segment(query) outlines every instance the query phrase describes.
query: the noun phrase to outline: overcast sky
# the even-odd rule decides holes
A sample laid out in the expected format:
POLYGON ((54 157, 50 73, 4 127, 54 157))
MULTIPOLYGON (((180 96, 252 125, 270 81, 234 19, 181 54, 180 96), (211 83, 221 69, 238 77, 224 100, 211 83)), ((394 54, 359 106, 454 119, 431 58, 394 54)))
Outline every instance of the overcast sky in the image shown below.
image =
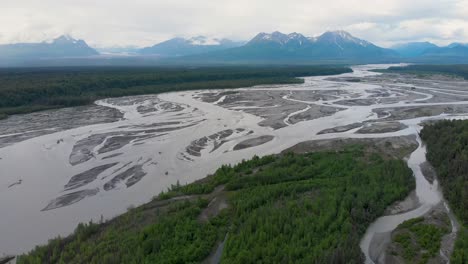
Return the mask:
POLYGON ((91 46, 98 47, 123 46, 127 45, 146 46, 177 36, 189 37, 199 35, 230 38, 236 40, 248 40, 259 32, 270 32, 278 30, 284 33, 299 32, 309 36, 314 36, 328 30, 344 29, 356 36, 383 46, 409 41, 432 41, 438 44, 447 44, 451 42, 468 42, 468 0, 328 0, 324 1, 312 0, 0 0, 0 43, 35 42, 54 38, 62 34, 69 34, 74 37, 86 40, 91 46))

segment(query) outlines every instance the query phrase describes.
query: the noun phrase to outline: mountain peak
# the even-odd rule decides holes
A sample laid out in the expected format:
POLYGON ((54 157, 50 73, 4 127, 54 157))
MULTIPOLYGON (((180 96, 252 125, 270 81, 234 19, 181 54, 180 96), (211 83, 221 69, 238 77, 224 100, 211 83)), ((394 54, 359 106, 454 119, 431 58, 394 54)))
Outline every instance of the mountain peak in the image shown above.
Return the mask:
POLYGON ((278 31, 274 31, 274 32, 270 34, 273 36, 280 37, 284 37, 286 34, 283 33, 278 31))
POLYGON ((281 46, 292 44, 300 46, 310 41, 306 38, 306 37, 299 33, 294 32, 289 34, 285 34, 281 32, 277 31, 276 31, 272 33, 265 33, 263 32, 256 35, 248 44, 252 45, 253 44, 258 44, 273 43, 278 44, 281 46))
POLYGON ((330 34, 338 36, 342 38, 354 38, 349 32, 342 30, 337 30, 333 31, 328 31, 324 33, 326 34, 330 34))
POLYGON ((74 38, 67 34, 63 35, 62 35, 54 39, 53 39, 52 43, 59 44, 74 44, 79 42, 79 40, 75 39, 74 38))
POLYGON ((4 60, 17 61, 23 60, 27 61, 34 60, 53 59, 77 57, 83 57, 99 55, 97 51, 90 47, 82 40, 77 40, 68 35, 62 35, 52 40, 35 43, 22 43, 16 44, 0 45, 0 55, 4 60))
POLYGON ((452 43, 447 46, 448 48, 463 47, 468 47, 468 43, 465 43, 456 42, 452 43))
POLYGON ((287 39, 287 35, 283 33, 278 31, 275 31, 271 33, 260 33, 263 39, 268 40, 275 40, 281 42, 287 39))
POLYGON ((353 44, 358 45, 364 47, 371 45, 371 43, 353 36, 348 32, 343 30, 337 30, 335 31, 328 31, 323 34, 317 38, 317 40, 328 44, 332 44, 336 45, 342 49, 342 45, 345 44, 353 44))

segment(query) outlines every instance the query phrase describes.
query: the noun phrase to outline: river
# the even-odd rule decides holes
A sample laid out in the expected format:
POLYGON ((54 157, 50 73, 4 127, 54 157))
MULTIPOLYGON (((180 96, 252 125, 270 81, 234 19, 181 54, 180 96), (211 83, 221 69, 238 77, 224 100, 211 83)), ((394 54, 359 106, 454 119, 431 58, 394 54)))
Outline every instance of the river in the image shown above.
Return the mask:
MULTIPOLYGON (((445 78, 425 80, 403 75, 382 75, 369 70, 386 68, 391 65, 365 65, 353 67, 354 72, 335 76, 304 77, 304 84, 260 86, 228 90, 203 90, 107 99, 98 101, 93 106, 55 110, 16 116, 0 121, 0 210, 2 214, 0 225, 0 254, 21 254, 53 237, 69 235, 79 222, 106 220, 124 212, 130 207, 145 203, 175 183, 189 183, 202 178, 224 164, 235 163, 253 156, 277 153, 302 141, 336 138, 366 138, 417 135, 422 121, 430 119, 465 118, 468 111, 468 83, 458 79, 445 78), (400 128, 360 134, 361 129, 374 125, 399 123, 400 128), (334 133, 318 133, 324 130, 345 126, 353 127, 334 133)), ((418 137, 419 147, 408 159, 408 165, 414 172, 416 179, 416 193, 421 203, 417 208, 403 214, 382 217, 370 226, 360 246, 370 264, 369 245, 376 233, 391 231, 402 221, 422 215, 442 199, 436 180, 432 185, 421 174, 420 164, 425 161, 425 149, 418 137)))

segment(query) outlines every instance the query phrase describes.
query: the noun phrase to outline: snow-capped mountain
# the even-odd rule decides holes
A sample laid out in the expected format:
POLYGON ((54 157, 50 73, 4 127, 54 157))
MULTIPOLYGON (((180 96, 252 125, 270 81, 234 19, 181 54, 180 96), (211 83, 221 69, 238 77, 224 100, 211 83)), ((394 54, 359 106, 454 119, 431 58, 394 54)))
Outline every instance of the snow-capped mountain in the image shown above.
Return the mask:
POLYGON ((46 41, 38 43, 23 43, 0 45, 0 58, 3 60, 23 60, 21 61, 30 60, 70 57, 83 57, 96 55, 100 54, 97 51, 87 45, 85 41, 73 38, 67 35, 63 35, 50 41, 46 41))
POLYGON ((295 46, 299 47, 301 46, 310 44, 310 40, 301 34, 297 33, 285 34, 277 31, 270 34, 266 33, 260 33, 247 43, 247 45, 268 45, 272 44, 277 45, 281 47, 290 46, 295 46))
POLYGON ((345 31, 340 30, 338 31, 330 31, 326 32, 314 39, 312 47, 310 50, 310 54, 312 57, 333 60, 339 60, 343 59, 348 60, 360 60, 364 62, 373 60, 378 61, 386 61, 398 56, 395 52, 391 50, 379 47, 365 40, 353 36, 349 33, 345 31))
POLYGON ((344 49, 343 44, 345 44, 349 46, 350 44, 365 47, 372 45, 370 42, 354 37, 349 33, 345 31, 340 30, 338 31, 330 31, 326 32, 320 36, 315 40, 315 42, 319 42, 324 44, 333 45, 341 49, 344 49))
POLYGON ((187 39, 183 38, 174 38, 157 44, 151 47, 147 47, 142 49, 138 51, 139 54, 146 55, 157 55, 163 57, 169 57, 191 55, 226 49, 240 46, 244 44, 243 42, 237 42, 226 39, 208 38, 204 36, 198 36, 187 39))
POLYGON ((227 39, 198 36, 190 38, 174 38, 146 48, 140 49, 133 47, 115 47, 98 49, 104 56, 100 56, 96 50, 88 46, 85 41, 65 35, 51 40, 38 43, 24 43, 0 45, 0 66, 64 66, 71 65, 75 66, 88 65, 154 65, 171 63, 178 64, 231 64, 235 63, 250 64, 277 64, 367 63, 411 62, 418 63, 468 63, 468 44, 454 43, 444 47, 440 47, 428 42, 420 42, 401 44, 389 49, 379 47, 368 41, 356 37, 345 31, 340 30, 326 32, 318 36, 310 37, 296 32, 287 34, 276 31, 271 33, 260 33, 247 42, 238 42, 227 39))
POLYGON ((248 44, 249 45, 270 44, 275 43, 281 46, 293 45, 298 46, 308 46, 316 44, 323 44, 331 46, 335 46, 341 49, 345 48, 342 46, 349 46, 349 44, 352 44, 360 46, 365 47, 372 45, 372 44, 364 40, 354 37, 350 34, 348 32, 342 31, 325 32, 325 33, 318 37, 306 37, 300 33, 296 33, 284 34, 277 31, 270 34, 266 33, 260 33, 251 40, 248 44))
POLYGON ((394 51, 379 47, 367 41, 354 37, 346 31, 333 31, 327 32, 317 37, 307 37, 299 33, 295 33, 285 34, 277 31, 272 33, 259 33, 244 46, 206 54, 206 59, 211 59, 221 61, 259 61, 266 62, 270 61, 287 62, 302 62, 300 63, 319 61, 335 61, 339 62, 360 61, 364 62, 369 61, 377 62, 378 61, 385 62, 397 56, 394 51))

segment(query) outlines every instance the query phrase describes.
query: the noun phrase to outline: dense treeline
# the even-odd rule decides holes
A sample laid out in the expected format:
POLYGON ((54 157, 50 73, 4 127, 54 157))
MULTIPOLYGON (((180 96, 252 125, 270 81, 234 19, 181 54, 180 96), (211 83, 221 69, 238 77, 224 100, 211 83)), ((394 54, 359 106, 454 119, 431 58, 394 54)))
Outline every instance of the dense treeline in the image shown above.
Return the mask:
POLYGON ((427 145, 427 159, 435 167, 445 197, 448 201, 451 208, 457 216, 464 227, 459 233, 454 252, 452 256, 452 263, 468 263, 468 236, 466 228, 468 225, 468 121, 455 120, 453 121, 446 120, 425 126, 420 135, 427 145))
POLYGON ((468 79, 468 65, 464 64, 457 65, 411 65, 404 67, 391 67, 386 71, 403 73, 424 74, 430 74, 434 73, 443 74, 447 74, 459 76, 465 78, 463 79, 468 79))
POLYGON ((181 68, 71 68, 57 69, 53 68, 45 69, 0 69, 0 118, 8 114, 22 113, 51 108, 65 107, 88 104, 99 98, 110 97, 199 89, 212 89, 245 87, 262 84, 270 84, 299 83, 303 81, 295 77, 303 76, 326 75, 342 73, 352 71, 348 68, 342 67, 299 66, 281 67, 253 67, 181 68))
POLYGON ((356 146, 339 152, 319 152, 302 155, 290 154, 275 156, 257 157, 234 166, 223 166, 212 176, 187 186, 174 185, 168 192, 162 194, 149 203, 133 209, 125 214, 105 223, 80 225, 71 237, 54 239, 45 246, 38 247, 27 255, 19 257, 18 263, 194 263, 204 261, 221 241, 225 240, 221 258, 221 263, 362 263, 363 255, 359 247, 359 242, 368 225, 385 211, 386 207, 397 200, 404 198, 414 187, 412 172, 403 161, 368 153, 356 146), (215 203, 227 202, 227 207, 214 214, 215 203), (213 214, 205 221, 203 217, 207 210, 213 214))
POLYGON ((245 183, 237 177, 234 187, 242 189, 235 194, 233 203, 235 210, 233 221, 222 260, 227 263, 361 263, 363 258, 359 242, 367 227, 375 218, 381 215, 386 207, 394 201, 403 198, 411 189, 411 172, 402 161, 385 161, 377 157, 368 163, 361 160, 353 164, 353 155, 360 156, 356 152, 340 153, 336 159, 331 152, 320 156, 311 155, 312 158, 299 158, 289 157, 273 166, 271 170, 259 173, 245 183), (286 171, 283 167, 289 167, 286 171))
POLYGON ((421 137, 427 144, 427 159, 436 169, 440 183, 444 192, 444 196, 450 203, 452 210, 458 215, 465 225, 468 225, 468 121, 453 121, 445 120, 430 125, 426 125, 421 132, 421 137))

